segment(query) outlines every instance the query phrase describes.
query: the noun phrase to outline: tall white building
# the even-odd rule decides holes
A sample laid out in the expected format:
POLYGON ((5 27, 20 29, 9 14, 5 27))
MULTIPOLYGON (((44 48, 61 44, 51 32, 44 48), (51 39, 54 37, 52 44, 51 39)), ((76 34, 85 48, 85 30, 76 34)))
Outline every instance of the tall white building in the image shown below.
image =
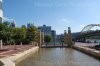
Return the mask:
POLYGON ((3 22, 3 11, 2 0, 0 0, 0 22, 3 22))

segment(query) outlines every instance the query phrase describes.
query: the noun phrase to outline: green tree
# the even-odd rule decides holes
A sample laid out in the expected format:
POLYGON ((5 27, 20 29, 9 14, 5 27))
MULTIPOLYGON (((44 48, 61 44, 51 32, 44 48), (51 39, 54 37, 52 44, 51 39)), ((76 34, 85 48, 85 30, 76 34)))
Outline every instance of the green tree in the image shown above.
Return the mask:
POLYGON ((45 37, 44 35, 44 40, 46 43, 46 47, 48 42, 49 43, 52 39, 52 37, 48 35, 47 35, 45 37))
POLYGON ((10 22, 6 21, 2 23, 7 27, 11 26, 10 25, 10 22))
POLYGON ((0 41, 2 39, 4 43, 8 44, 15 43, 17 44, 21 42, 25 43, 29 43, 34 41, 37 42, 36 38, 37 40, 39 38, 38 35, 38 29, 34 26, 32 26, 28 28, 25 27, 27 26, 24 26, 20 28, 12 28, 8 26, 10 26, 10 22, 3 22, 5 23, 0 23, 0 41))
POLYGON ((2 39, 4 43, 8 44, 9 39, 11 38, 10 33, 10 28, 9 28, 7 23, 6 22, 4 23, 0 23, 0 39, 2 39))
POLYGON ((33 43, 31 42, 35 41, 35 37, 37 36, 37 28, 34 26, 27 28, 26 37, 26 38, 29 43, 33 43))
POLYGON ((14 43, 19 43, 23 41, 26 37, 26 29, 22 28, 12 28, 12 39, 16 42, 14 43))

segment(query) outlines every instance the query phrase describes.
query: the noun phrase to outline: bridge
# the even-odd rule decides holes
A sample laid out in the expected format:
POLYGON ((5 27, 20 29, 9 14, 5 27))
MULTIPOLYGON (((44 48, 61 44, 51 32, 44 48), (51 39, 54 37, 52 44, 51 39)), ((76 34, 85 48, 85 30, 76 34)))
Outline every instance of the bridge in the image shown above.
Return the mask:
POLYGON ((100 27, 100 24, 90 24, 86 26, 82 29, 81 33, 88 32, 94 27, 96 26, 100 27))
POLYGON ((100 39, 100 30, 95 30, 95 31, 90 29, 92 29, 92 28, 96 26, 96 27, 100 27, 100 24, 91 24, 86 26, 85 26, 80 33, 76 38, 75 41, 84 42, 86 42, 86 39, 100 39))

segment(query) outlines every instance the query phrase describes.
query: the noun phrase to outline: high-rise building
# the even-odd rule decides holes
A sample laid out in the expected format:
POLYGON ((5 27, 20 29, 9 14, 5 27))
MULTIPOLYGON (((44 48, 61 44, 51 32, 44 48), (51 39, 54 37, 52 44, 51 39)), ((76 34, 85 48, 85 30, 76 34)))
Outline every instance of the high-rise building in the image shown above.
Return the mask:
POLYGON ((33 24, 35 23, 28 23, 27 26, 27 28, 29 28, 35 25, 33 24))
POLYGON ((56 35, 56 31, 54 30, 51 31, 52 37, 54 37, 55 39, 56 35))
POLYGON ((16 26, 15 21, 14 21, 10 23, 10 27, 13 28, 17 27, 16 26))
POLYGON ((0 0, 0 22, 3 22, 3 9, 2 4, 2 0, 0 0))
POLYGON ((51 31, 52 39, 53 43, 54 42, 55 45, 56 41, 56 32, 57 31, 53 30, 51 31))
POLYGON ((51 37, 51 26, 50 26, 42 25, 44 26, 39 26, 38 28, 42 33, 43 31, 44 35, 50 35, 51 37))

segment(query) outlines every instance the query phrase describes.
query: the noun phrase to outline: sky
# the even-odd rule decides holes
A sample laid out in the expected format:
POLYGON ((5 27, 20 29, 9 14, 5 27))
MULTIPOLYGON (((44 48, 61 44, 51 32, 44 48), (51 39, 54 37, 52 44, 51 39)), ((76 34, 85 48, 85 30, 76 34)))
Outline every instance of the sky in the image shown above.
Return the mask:
POLYGON ((10 20, 14 20, 16 22, 17 26, 20 26, 24 24, 27 25, 27 23, 33 23, 37 26, 41 26, 45 24, 45 25, 50 26, 52 26, 52 30, 56 30, 57 32, 57 34, 63 33, 65 29, 66 31, 67 29, 67 27, 71 27, 72 32, 80 32, 86 25, 91 24, 100 24, 100 0, 3 0, 3 4, 4 18, 10 20))

